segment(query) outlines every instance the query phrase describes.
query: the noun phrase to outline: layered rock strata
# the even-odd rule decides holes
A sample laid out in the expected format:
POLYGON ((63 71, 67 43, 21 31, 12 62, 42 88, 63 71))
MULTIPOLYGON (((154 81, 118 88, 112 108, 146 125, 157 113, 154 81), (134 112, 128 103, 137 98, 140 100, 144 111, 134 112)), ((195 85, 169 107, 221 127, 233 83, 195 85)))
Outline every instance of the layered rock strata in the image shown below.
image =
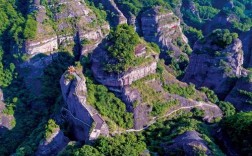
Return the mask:
POLYGON ((37 30, 36 35, 34 39, 30 39, 25 42, 24 49, 25 53, 31 56, 41 53, 45 53, 54 52, 61 46, 71 46, 75 44, 80 45, 82 54, 87 53, 97 46, 101 41, 108 33, 110 28, 108 24, 100 19, 97 19, 96 15, 80 0, 73 1, 67 0, 62 0, 55 2, 49 2, 49 7, 53 14, 53 19, 48 17, 46 11, 45 6, 40 5, 40 1, 35 1, 32 10, 36 10, 36 14, 37 30))
POLYGON ((38 1, 35 1, 33 7, 32 5, 32 10, 36 10, 37 14, 36 12, 37 31, 34 39, 30 39, 25 41, 24 48, 25 53, 29 55, 33 56, 39 53, 43 53, 52 52, 58 49, 58 44, 57 37, 56 33, 51 25, 47 22, 49 19, 49 18, 46 14, 46 9, 44 6, 40 5, 38 1))
POLYGON ((142 32, 145 39, 149 42, 153 42, 158 44, 165 51, 169 50, 173 51, 172 57, 178 58, 181 54, 187 56, 181 48, 182 46, 186 47, 186 45, 189 49, 188 43, 188 40, 184 34, 183 35, 182 30, 180 24, 180 19, 176 16, 175 16, 173 12, 168 10, 161 7, 156 7, 149 10, 148 10, 142 14, 141 19, 142 32))

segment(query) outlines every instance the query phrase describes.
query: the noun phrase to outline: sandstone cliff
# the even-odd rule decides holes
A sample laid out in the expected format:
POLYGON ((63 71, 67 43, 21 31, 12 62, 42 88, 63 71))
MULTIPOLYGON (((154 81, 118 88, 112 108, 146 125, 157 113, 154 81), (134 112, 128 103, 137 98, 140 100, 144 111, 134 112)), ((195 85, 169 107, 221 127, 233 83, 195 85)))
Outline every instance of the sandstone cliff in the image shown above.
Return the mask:
POLYGON ((247 32, 241 33, 239 38, 241 39, 243 45, 244 57, 244 67, 248 68, 252 67, 252 48, 251 44, 252 40, 252 31, 247 31, 249 32, 245 31, 247 32))
POLYGON ((176 17, 172 11, 165 9, 161 7, 156 7, 151 9, 144 12, 141 17, 141 24, 142 32, 144 37, 147 41, 157 43, 164 51, 161 55, 166 58, 169 57, 173 57, 177 58, 181 55, 187 56, 185 52, 190 50, 187 39, 183 33, 180 24, 180 20, 177 16, 176 17), (167 57, 166 51, 168 50, 172 51, 171 55, 167 57))
POLYGON ((98 138, 100 134, 106 136, 108 135, 108 126, 95 109, 86 102, 87 90, 84 76, 78 72, 78 74, 75 72, 71 74, 67 72, 61 77, 60 83, 63 97, 66 103, 66 107, 64 108, 63 109, 63 113, 65 117, 68 121, 71 126, 73 134, 78 141, 85 141, 94 140, 98 138), (92 126, 93 122, 95 126, 93 128, 92 126))
POLYGON ((74 44, 79 45, 81 49, 76 49, 83 54, 88 52, 92 50, 107 34, 110 28, 108 24, 100 19, 98 19, 93 11, 86 6, 86 4, 79 0, 75 1, 65 0, 61 0, 59 1, 49 1, 50 12, 44 8, 49 6, 42 6, 39 1, 35 1, 32 9, 36 11, 37 30, 35 38, 26 41, 24 47, 24 51, 29 55, 33 56, 40 53, 44 53, 55 52, 61 46, 68 46, 72 47, 74 44), (51 13, 53 17, 48 18, 47 14, 49 14, 51 13), (88 44, 83 44, 84 42, 87 43, 88 40, 88 44))
POLYGON ((232 88, 234 84, 232 82, 232 78, 239 77, 242 75, 243 66, 243 59, 242 44, 239 39, 235 39, 232 44, 228 45, 227 47, 223 49, 213 45, 209 43, 201 44, 200 41, 196 42, 193 53, 190 57, 190 62, 185 75, 183 81, 192 83, 199 87, 205 86, 213 90, 223 98, 232 88))
POLYGON ((118 73, 108 73, 104 71, 104 67, 103 63, 105 62, 104 59, 106 59, 107 54, 105 47, 100 46, 94 50, 92 58, 92 69, 94 76, 97 81, 110 88, 118 88, 130 85, 135 81, 137 80, 145 77, 156 72, 157 64, 157 54, 153 53, 153 50, 151 53, 143 57, 150 58, 151 58, 151 61, 142 65, 135 67, 130 68, 129 70, 122 73, 116 74, 118 73))
POLYGON ((26 54, 34 56, 35 55, 39 53, 43 53, 52 52, 58 49, 57 35, 52 26, 49 22, 48 23, 49 18, 46 14, 46 8, 35 1, 33 7, 32 5, 32 10, 34 10, 37 12, 36 14, 37 30, 35 38, 26 41, 24 46, 24 50, 26 54))
POLYGON ((100 42, 104 36, 108 33, 109 28, 108 24, 100 19, 97 19, 97 18, 94 12, 86 6, 86 4, 79 0, 75 1, 67 0, 62 0, 60 1, 55 3, 53 8, 55 11, 55 18, 57 25, 57 31, 59 44, 67 44, 67 45, 74 42, 82 42, 82 40, 88 40, 88 41, 93 43, 94 45, 100 42))
POLYGON ((50 137, 41 141, 37 151, 36 151, 35 155, 38 156, 51 156, 56 155, 68 144, 69 140, 68 138, 64 136, 63 132, 58 128, 51 134, 51 136, 50 137))

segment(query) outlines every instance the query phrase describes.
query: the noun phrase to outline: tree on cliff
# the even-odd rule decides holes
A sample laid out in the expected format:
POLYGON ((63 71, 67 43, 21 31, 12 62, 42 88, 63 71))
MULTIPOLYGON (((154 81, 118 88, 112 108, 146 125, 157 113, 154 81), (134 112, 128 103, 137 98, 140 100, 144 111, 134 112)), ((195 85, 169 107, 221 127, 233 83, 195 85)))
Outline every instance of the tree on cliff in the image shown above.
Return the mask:
POLYGON ((238 38, 238 34, 236 33, 229 33, 231 32, 227 29, 217 29, 213 31, 210 35, 211 36, 209 36, 212 41, 211 43, 219 46, 223 48, 224 48, 228 45, 232 43, 234 39, 238 38))

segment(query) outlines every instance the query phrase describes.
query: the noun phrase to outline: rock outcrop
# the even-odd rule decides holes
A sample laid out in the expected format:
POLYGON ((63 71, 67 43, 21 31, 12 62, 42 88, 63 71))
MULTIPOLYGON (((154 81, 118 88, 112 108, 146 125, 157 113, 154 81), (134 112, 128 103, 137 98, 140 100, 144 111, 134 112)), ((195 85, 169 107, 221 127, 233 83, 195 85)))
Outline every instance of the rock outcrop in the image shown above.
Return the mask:
POLYGON ((4 97, 2 89, 0 87, 0 101, 3 101, 4 99, 4 97))
POLYGON ((183 155, 196 155, 204 153, 204 155, 213 155, 207 144, 208 143, 201 138, 199 133, 195 131, 188 131, 184 133, 172 140, 173 144, 171 145, 163 145, 164 147, 165 155, 175 155, 182 152, 185 154, 183 155))
POLYGON ((70 140, 66 137, 64 135, 62 131, 58 128, 51 134, 51 136, 50 137, 41 141, 37 151, 35 154, 37 156, 51 156, 56 155, 67 145, 70 140))
POLYGON ((126 104, 127 110, 134 113, 135 124, 135 128, 142 128, 149 121, 148 117, 149 111, 150 113, 151 108, 144 106, 140 106, 136 108, 133 108, 133 104, 137 99, 141 97, 140 93, 136 90, 132 90, 131 86, 133 82, 141 79, 149 75, 156 73, 158 57, 156 53, 149 47, 144 43, 136 45, 134 53, 135 53, 135 57, 140 57, 147 61, 137 66, 133 66, 126 71, 119 73, 112 72, 110 73, 104 70, 104 63, 109 59, 108 54, 108 50, 107 52, 106 46, 102 45, 95 49, 92 56, 92 67, 93 74, 96 80, 107 87, 112 91, 116 93, 126 104))
POLYGON ((251 102, 252 104, 252 98, 247 94, 251 94, 252 92, 252 83, 249 77, 245 77, 247 78, 241 78, 236 82, 235 86, 225 99, 225 101, 227 101, 233 104, 237 110, 242 111, 252 111, 252 107, 251 102))
POLYGON ((39 95, 41 92, 41 77, 42 77, 44 73, 44 69, 49 65, 57 58, 58 58, 58 53, 55 53, 49 56, 41 54, 36 56, 21 64, 19 66, 18 70, 21 76, 24 77, 24 80, 27 87, 34 95, 39 95))
POLYGON ((252 44, 251 46, 252 38, 252 30, 251 30, 240 34, 239 37, 241 40, 243 45, 242 49, 243 47, 244 57, 244 67, 247 68, 251 68, 252 66, 252 44))
POLYGON ((158 44, 164 51, 165 52, 168 50, 173 51, 172 57, 178 58, 181 54, 188 56, 184 53, 186 49, 190 49, 187 38, 186 37, 182 32, 182 30, 180 24, 180 20, 172 11, 165 9, 161 7, 156 7, 151 9, 144 12, 141 17, 141 26, 143 35, 145 39, 149 42, 153 42, 158 44))
POLYGON ((201 44, 200 41, 196 42, 193 53, 190 57, 190 62, 185 75, 183 81, 192 83, 199 87, 205 86, 213 90, 221 97, 225 97, 233 86, 232 78, 238 77, 242 76, 243 66, 242 68, 243 62, 242 42, 238 39, 235 39, 232 44, 228 45, 225 49, 221 49, 217 46, 212 45, 209 43, 201 44))
POLYGON ((95 109, 86 102, 87 90, 85 82, 85 77, 79 72, 75 72, 71 73, 67 72, 61 77, 60 83, 63 97, 66 103, 66 107, 64 108, 63 109, 63 113, 66 119, 67 119, 73 130, 73 134, 78 141, 87 141, 94 140, 98 138, 100 134, 106 136, 107 136, 109 132, 107 124, 105 122, 95 109), (92 127, 93 122, 94 123, 94 127, 92 127))
POLYGON ((4 111, 6 108, 5 104, 4 102, 0 100, 0 136, 6 132, 7 130, 11 130, 13 127, 12 122, 15 120, 13 115, 9 115, 4 112, 4 111))
POLYGON ((125 24, 127 23, 127 19, 121 11, 117 6, 117 4, 113 1, 115 0, 94 0, 94 2, 98 4, 98 3, 102 4, 106 11, 108 11, 108 15, 110 16, 111 23, 113 27, 114 26, 121 24, 125 24))
POLYGON ((37 31, 34 39, 30 39, 25 41, 24 48, 25 53, 29 55, 33 56, 39 53, 43 53, 52 52, 58 49, 58 44, 57 37, 56 33, 51 25, 47 22, 49 19, 49 18, 46 14, 46 8, 35 1, 33 7, 32 5, 32 10, 36 10, 37 14, 36 12, 37 31))
POLYGON ((90 45, 96 46, 107 34, 109 30, 109 28, 108 24, 100 19, 97 19, 97 18, 93 11, 87 7, 83 1, 78 0, 74 1, 70 0, 61 0, 55 4, 54 9, 57 10, 55 14, 55 17, 58 28, 57 32, 59 44, 68 45, 74 42, 82 45, 83 49, 82 48, 82 53, 88 52, 88 51, 93 49, 90 45), (84 44, 88 42, 90 44, 84 44))
POLYGON ((157 56, 154 52, 150 55, 146 56, 143 57, 150 57, 153 59, 150 63, 130 68, 129 70, 122 73, 116 74, 118 73, 107 73, 104 69, 103 65, 104 59, 106 59, 107 54, 106 50, 102 47, 97 47, 99 48, 95 49, 93 54, 92 61, 92 69, 94 76, 97 81, 110 88, 119 88, 130 85, 135 81, 145 77, 156 72, 157 64, 157 56))
POLYGON ((40 5, 40 1, 35 1, 32 9, 39 13, 36 13, 37 31, 34 39, 30 39, 25 42, 24 49, 25 53, 31 56, 41 53, 45 53, 54 52, 61 46, 72 46, 75 44, 80 45, 81 47, 82 54, 86 53, 90 51, 100 43, 103 38, 107 35, 109 30, 109 26, 106 22, 101 20, 97 18, 93 11, 88 8, 81 0, 77 0, 73 1, 69 0, 61 0, 56 2, 52 1, 48 2, 53 14, 53 19, 48 17, 45 6, 40 5), (53 29, 52 22, 54 26, 53 29), (88 44, 84 44, 88 42, 88 44))

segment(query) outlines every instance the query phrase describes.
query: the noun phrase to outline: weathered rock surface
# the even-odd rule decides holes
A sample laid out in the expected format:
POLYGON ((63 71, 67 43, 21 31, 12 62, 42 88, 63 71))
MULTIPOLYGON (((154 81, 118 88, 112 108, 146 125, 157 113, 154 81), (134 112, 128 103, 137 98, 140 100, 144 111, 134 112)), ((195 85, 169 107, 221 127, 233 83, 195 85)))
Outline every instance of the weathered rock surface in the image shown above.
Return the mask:
POLYGON ((141 97, 140 93, 136 90, 132 89, 130 86, 132 83, 149 75, 156 73, 157 63, 157 55, 154 51, 150 50, 151 51, 146 52, 147 46, 142 44, 136 46, 135 51, 135 56, 137 57, 150 58, 151 61, 138 66, 132 67, 127 71, 120 73, 109 73, 104 70, 104 62, 106 62, 106 59, 110 59, 107 56, 107 52, 106 48, 102 45, 95 49, 92 56, 92 68, 93 74, 96 80, 118 94, 118 95, 126 104, 127 110, 134 113, 135 124, 135 128, 141 128, 148 123, 149 120, 147 116, 151 109, 145 106, 140 106, 136 108, 133 108, 133 103, 141 97))
POLYGON ((12 122, 14 119, 15 121, 14 116, 6 114, 3 112, 6 108, 5 103, 0 100, 0 135, 4 134, 4 132, 8 131, 6 130, 11 130, 13 127, 12 122))
POLYGON ((250 92, 251 94, 252 90, 252 82, 246 78, 241 78, 236 82, 235 86, 225 99, 225 101, 227 101, 233 104, 237 110, 238 109, 240 111, 252 111, 251 99, 250 97, 240 93, 239 91, 243 91, 250 92))
POLYGON ((201 44, 197 41, 194 47, 194 51, 190 57, 190 62, 187 68, 186 73, 182 81, 194 83, 198 88, 199 87, 205 86, 213 90, 223 98, 232 88, 234 84, 232 82, 232 77, 238 77, 242 76, 243 66, 242 68, 243 62, 242 42, 238 39, 235 39, 232 44, 228 46, 224 49, 220 49, 219 47, 208 44, 210 43, 201 44), (211 49, 215 52, 217 51, 219 52, 218 56, 208 51, 207 49, 211 49))
MULTIPOLYGON (((211 122, 215 119, 224 117, 223 116, 223 114, 220 108, 216 105, 210 102, 205 99, 201 99, 206 101, 198 101, 188 98, 183 97, 179 95, 173 94, 171 94, 163 90, 162 85, 161 83, 156 80, 155 81, 151 81, 145 84, 148 85, 152 88, 157 92, 161 92, 163 97, 166 101, 175 100, 179 103, 172 107, 165 113, 169 115, 170 115, 175 112, 181 110, 189 111, 194 108, 198 108, 202 110, 204 110, 203 120, 208 121, 206 122, 211 122)), ((204 94, 199 96, 203 96, 204 98, 204 94)), ((195 93, 198 94, 203 94, 201 93, 195 93)), ((177 83, 179 82, 174 82, 177 83)))
POLYGON ((45 53, 54 51, 58 49, 57 35, 52 26, 47 22, 45 21, 49 20, 49 18, 46 14, 46 10, 44 6, 40 5, 39 4, 39 3, 35 1, 33 6, 32 9, 37 11, 36 16, 37 26, 37 30, 36 35, 34 39, 27 40, 24 45, 24 50, 26 54, 33 56, 39 53, 45 53))
POLYGON ((57 127, 57 131, 56 129, 49 138, 42 140, 38 148, 38 149, 35 154, 37 156, 52 156, 56 155, 67 145, 70 140, 66 137, 64 135, 62 131, 58 128, 57 127))
POLYGON ((4 99, 4 97, 2 89, 0 87, 0 101, 3 101, 4 99))
POLYGON ((161 7, 155 7, 143 13, 141 19, 141 26, 143 35, 145 39, 149 42, 153 42, 158 44, 165 51, 169 50, 173 51, 172 57, 178 58, 181 54, 187 56, 182 49, 182 47, 189 47, 187 43, 188 43, 188 41, 186 37, 182 32, 182 30, 180 24, 180 19, 171 11, 165 9, 161 7), (179 41, 180 46, 177 44, 179 41))
POLYGON ((58 58, 58 54, 56 53, 55 53, 51 55, 39 55, 34 57, 26 62, 23 63, 19 65, 19 71, 20 75, 24 77, 24 80, 28 89, 35 95, 39 95, 41 92, 41 77, 42 77, 44 73, 44 69, 49 65, 57 58, 58 58))
POLYGON ((117 4, 113 1, 115 0, 94 0, 95 3, 100 3, 104 6, 105 10, 110 11, 108 12, 111 17, 110 16, 111 20, 110 18, 111 21, 111 24, 114 26, 121 24, 125 24, 127 23, 127 19, 121 11, 117 6, 117 4), (114 15, 111 15, 112 14, 114 15))
POLYGON ((156 72, 157 64, 157 56, 154 54, 150 56, 146 56, 148 57, 152 57, 154 58, 152 62, 137 67, 133 67, 127 71, 119 74, 113 73, 108 73, 104 71, 103 63, 105 58, 106 60, 107 53, 105 49, 101 47, 97 47, 99 48, 95 49, 93 54, 92 61, 92 69, 95 79, 99 82, 108 87, 122 87, 130 85, 135 81, 145 77, 146 76, 152 74, 156 72))
POLYGON ((99 21, 93 11, 91 10, 80 0, 70 1, 72 0, 61 0, 56 2, 50 1, 49 4, 53 13, 54 19, 49 19, 46 14, 46 10, 44 6, 39 5, 39 1, 34 1, 34 10, 37 10, 36 18, 37 24, 37 31, 35 39, 25 41, 24 50, 28 55, 34 56, 39 53, 44 53, 56 51, 60 46, 70 46, 74 45, 74 43, 81 46, 82 54, 86 53, 90 51, 100 43, 103 38, 107 35, 110 28, 108 24, 104 20, 103 22, 99 21), (57 28, 55 31, 52 27, 49 20, 53 21, 57 28), (83 40, 89 41, 89 45, 81 44, 83 40))
POLYGON ((81 74, 73 73, 74 79, 72 80, 67 79, 67 74, 69 74, 70 73, 65 73, 61 78, 60 83, 63 97, 66 103, 66 108, 63 108, 63 112, 65 115, 73 130, 73 133, 75 137, 78 141, 85 141, 94 140, 98 138, 100 134, 106 136, 108 135, 108 126, 98 113, 92 106, 88 105, 86 101, 87 91, 85 80, 84 76, 81 74), (93 122, 96 126, 92 129, 91 130, 93 122))
POLYGON ((252 38, 252 30, 247 32, 245 32, 240 34, 239 37, 241 39, 243 46, 242 48, 244 53, 244 67, 249 68, 251 68, 252 66, 252 44, 251 46, 252 38))
POLYGON ((204 152, 205 155, 213 155, 208 146, 207 145, 206 141, 205 141, 201 138, 199 133, 195 131, 188 131, 184 133, 175 138, 172 145, 164 145, 165 155, 177 154, 181 152, 181 150, 186 155, 197 155, 201 152, 204 152))

